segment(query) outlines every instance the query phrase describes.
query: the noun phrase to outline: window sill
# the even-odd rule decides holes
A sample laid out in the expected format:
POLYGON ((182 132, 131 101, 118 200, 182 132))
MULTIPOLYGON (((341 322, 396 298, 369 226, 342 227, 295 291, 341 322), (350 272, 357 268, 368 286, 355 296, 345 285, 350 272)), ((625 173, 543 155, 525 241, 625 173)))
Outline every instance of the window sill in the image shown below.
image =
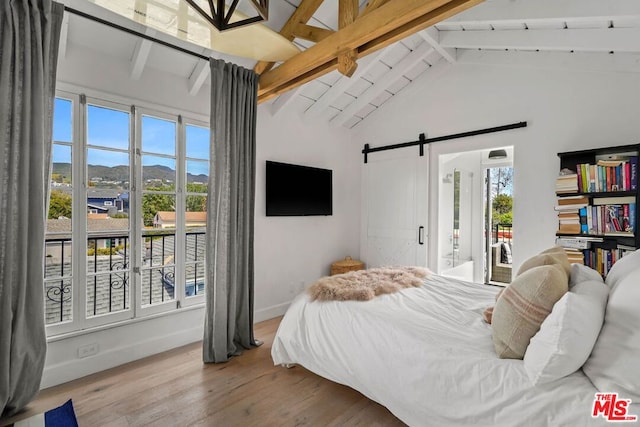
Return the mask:
POLYGON ((146 316, 120 321, 98 326, 76 331, 62 333, 50 336, 47 336, 47 343, 50 343, 93 333, 103 331, 128 325, 146 321, 157 318, 174 315, 176 314, 199 309, 204 309, 205 303, 191 305, 177 309, 146 316))

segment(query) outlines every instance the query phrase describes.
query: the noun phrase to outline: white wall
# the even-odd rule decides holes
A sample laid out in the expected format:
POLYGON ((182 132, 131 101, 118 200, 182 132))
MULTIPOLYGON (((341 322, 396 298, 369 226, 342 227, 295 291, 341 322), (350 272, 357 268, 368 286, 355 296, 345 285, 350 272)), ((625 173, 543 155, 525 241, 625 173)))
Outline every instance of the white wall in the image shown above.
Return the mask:
MULTIPOLYGON (((554 193, 559 164, 557 153, 565 151, 637 143, 640 132, 640 75, 629 73, 597 73, 481 65, 454 64, 436 80, 430 80, 427 72, 354 129, 352 138, 359 150, 364 142, 375 146, 416 140, 419 133, 426 132, 427 138, 524 121, 528 121, 528 127, 504 132, 436 143, 431 145, 431 172, 437 171, 437 156, 441 154, 494 147, 514 145, 514 269, 527 258, 546 247, 553 245, 557 222, 554 193)), ((430 199, 430 217, 434 223, 437 206, 436 200, 430 199)), ((431 179, 431 194, 437 194, 437 179, 431 179)), ((434 268, 435 260, 430 260, 430 267, 434 268)))
POLYGON ((255 264, 256 288, 255 295, 256 315, 268 318, 281 314, 295 295, 320 277, 328 275, 331 263, 348 255, 357 258, 359 253, 360 205, 359 201, 360 159, 358 151, 349 149, 348 129, 331 129, 326 124, 310 120, 304 121, 295 113, 273 117, 267 108, 261 108, 258 119, 258 128, 255 235, 256 260, 255 264), (265 160, 271 160, 330 169, 333 171, 333 216, 284 217, 265 217, 264 180, 265 160))
MULTIPOLYGON (((272 117, 267 104, 258 109, 255 244, 255 322, 283 314, 293 297, 314 280, 329 273, 330 263, 347 255, 357 256, 359 252, 359 181, 358 154, 348 149, 348 131, 344 129, 330 129, 328 125, 318 122, 303 123, 296 115, 272 117), (333 169, 334 211, 331 217, 265 218, 264 193, 264 172, 266 159, 333 169)), ((50 339, 42 387, 48 387, 201 339, 203 334, 203 307, 183 309, 150 319, 120 324, 91 333, 76 334, 50 339), (97 343, 98 355, 78 359, 78 347, 97 343)), ((130 80, 130 63, 75 45, 68 45, 66 56, 58 61, 58 89, 82 91, 88 95, 110 100, 188 112, 208 121, 210 87, 204 86, 196 96, 189 96, 187 79, 146 68, 140 80, 130 80)))

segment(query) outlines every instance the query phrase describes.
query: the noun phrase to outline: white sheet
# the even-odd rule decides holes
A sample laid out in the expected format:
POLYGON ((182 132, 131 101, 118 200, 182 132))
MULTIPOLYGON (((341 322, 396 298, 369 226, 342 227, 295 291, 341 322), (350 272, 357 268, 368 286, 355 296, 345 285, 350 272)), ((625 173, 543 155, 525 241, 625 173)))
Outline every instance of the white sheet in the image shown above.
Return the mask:
MULTIPOLYGON (((581 371, 554 382, 534 387, 527 376, 521 360, 501 360, 496 357, 492 342, 490 326, 481 319, 484 308, 493 305, 498 288, 459 281, 434 275, 425 281, 425 286, 378 297, 368 302, 310 302, 306 293, 298 295, 284 317, 273 342, 272 355, 275 364, 298 364, 323 377, 351 387, 384 406, 405 423, 414 426, 472 425, 476 426, 517 425, 553 426, 600 425, 608 424, 601 418, 593 419, 591 413, 596 389, 581 371)), ((630 413, 638 413, 638 404, 633 404, 630 413)))

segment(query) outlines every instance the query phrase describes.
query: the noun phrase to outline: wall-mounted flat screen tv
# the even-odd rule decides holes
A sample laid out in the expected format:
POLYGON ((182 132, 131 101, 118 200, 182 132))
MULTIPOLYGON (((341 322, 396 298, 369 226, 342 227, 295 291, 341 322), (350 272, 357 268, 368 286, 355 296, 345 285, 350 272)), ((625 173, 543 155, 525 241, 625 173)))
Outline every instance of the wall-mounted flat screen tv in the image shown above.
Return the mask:
POLYGON ((270 161, 266 161, 266 216, 299 216, 322 215, 332 215, 332 170, 270 161))

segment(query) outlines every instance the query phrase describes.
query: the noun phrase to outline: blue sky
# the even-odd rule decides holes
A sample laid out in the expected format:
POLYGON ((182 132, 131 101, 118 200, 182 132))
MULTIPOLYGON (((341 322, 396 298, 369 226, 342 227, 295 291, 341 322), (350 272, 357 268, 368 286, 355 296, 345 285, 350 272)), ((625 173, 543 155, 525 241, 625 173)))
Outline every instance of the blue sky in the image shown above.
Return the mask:
MULTIPOLYGON (((87 140, 89 145, 121 150, 128 150, 129 144, 129 113, 96 106, 88 104, 87 111, 87 121, 88 127, 87 140)), ((142 116, 142 137, 143 165, 163 165, 175 169, 175 160, 152 155, 157 154, 175 156, 176 123, 171 121, 149 116, 142 116)), ((72 138, 72 101, 56 98, 55 105, 53 127, 53 141, 71 142, 72 138)), ((186 154, 189 159, 209 159, 209 129, 191 125, 186 125, 186 154)), ((115 166, 128 164, 128 153, 90 148, 87 154, 88 164, 108 166, 115 166)), ((208 174, 208 161, 187 160, 187 172, 194 174, 208 174)), ((69 163, 71 159, 70 147, 55 145, 53 152, 53 161, 69 163)))

